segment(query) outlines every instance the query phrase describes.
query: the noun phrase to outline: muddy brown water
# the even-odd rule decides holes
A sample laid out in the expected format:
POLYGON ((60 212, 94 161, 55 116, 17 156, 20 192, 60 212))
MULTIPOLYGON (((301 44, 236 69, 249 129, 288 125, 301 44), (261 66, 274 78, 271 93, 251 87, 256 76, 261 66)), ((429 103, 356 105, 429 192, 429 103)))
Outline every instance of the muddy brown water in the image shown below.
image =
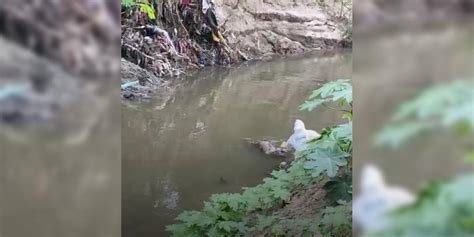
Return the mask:
POLYGON ((28 237, 32 236, 43 237, 70 236, 120 236, 120 148, 120 119, 120 108, 117 100, 119 93, 117 88, 107 98, 95 99, 93 103, 105 105, 99 108, 87 103, 87 112, 67 111, 77 118, 60 119, 65 124, 30 124, 20 127, 11 127, 5 124, 0 124, 0 236, 7 237, 21 236, 28 237))
POLYGON ((298 107, 319 84, 325 81, 351 77, 351 54, 342 53, 328 56, 314 55, 289 59, 255 63, 230 69, 219 68, 204 70, 182 81, 172 96, 143 103, 124 103, 122 109, 122 236, 166 236, 165 226, 174 223, 173 219, 184 210, 196 210, 202 208, 202 202, 214 193, 231 192, 240 192, 242 187, 257 185, 270 172, 277 167, 281 159, 268 157, 247 143, 244 138, 258 139, 268 137, 279 139, 285 139, 291 135, 294 119, 299 118, 304 120, 308 128, 319 130, 339 122, 341 114, 323 109, 311 113, 299 111, 298 107))
POLYGON ((0 86, 18 83, 29 83, 35 75, 47 75, 46 91, 39 93, 27 90, 21 97, 13 99, 10 109, 24 115, 26 119, 16 116, 17 120, 0 118, 0 236, 4 237, 109 236, 120 236, 120 148, 120 104, 118 98, 120 91, 113 81, 106 83, 91 80, 86 82, 67 73, 58 65, 44 59, 0 36, 0 86), (36 116, 54 107, 47 116, 36 116))

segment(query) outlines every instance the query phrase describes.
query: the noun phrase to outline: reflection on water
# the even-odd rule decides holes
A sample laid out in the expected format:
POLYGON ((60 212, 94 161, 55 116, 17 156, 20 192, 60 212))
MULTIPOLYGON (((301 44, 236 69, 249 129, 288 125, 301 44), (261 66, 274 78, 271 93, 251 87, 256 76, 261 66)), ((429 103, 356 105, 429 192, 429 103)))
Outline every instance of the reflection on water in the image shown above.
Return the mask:
POLYGON ((123 236, 165 236, 164 226, 171 223, 177 214, 184 210, 194 210, 202 207, 202 201, 206 200, 212 193, 241 191, 241 187, 255 185, 280 163, 280 159, 267 157, 243 140, 247 138, 257 139, 266 137, 287 138, 291 133, 295 118, 301 118, 307 123, 307 127, 318 130, 338 122, 341 115, 332 111, 318 110, 312 113, 300 112, 297 107, 306 99, 310 91, 324 81, 351 77, 351 57, 347 53, 330 56, 312 56, 296 59, 279 60, 231 69, 212 69, 202 71, 188 78, 180 84, 172 96, 158 99, 150 103, 134 104, 124 104, 122 108, 122 222, 123 236))
POLYGON ((399 149, 391 150, 381 149, 373 147, 374 136, 390 118, 398 106, 403 102, 412 98, 428 87, 457 79, 474 79, 472 68, 474 64, 473 37, 472 26, 464 28, 460 27, 444 27, 416 32, 401 32, 369 38, 357 38, 354 53, 354 98, 355 102, 354 129, 354 163, 355 175, 359 172, 364 162, 372 162, 377 164, 383 169, 387 176, 388 182, 408 187, 414 190, 430 179, 451 176, 462 170, 471 169, 463 161, 464 150, 466 143, 454 134, 443 130, 436 131, 430 134, 422 135, 402 145, 399 149))
POLYGON ((94 106, 90 106, 89 114, 83 114, 75 119, 83 121, 89 120, 91 116, 95 117, 92 131, 88 132, 81 141, 71 144, 64 140, 75 134, 80 133, 87 128, 64 128, 63 132, 39 131, 35 129, 35 134, 31 134, 27 131, 13 130, 22 137, 32 137, 19 143, 17 139, 11 139, 0 132, 0 151, 1 185, 0 190, 2 222, 2 237, 18 236, 25 237, 93 236, 120 236, 120 231, 120 197, 120 134, 118 117, 120 109, 112 105, 117 103, 118 91, 107 97, 106 111, 96 111, 94 106))
MULTIPOLYGON (((9 41, 0 38, 0 87, 12 83, 30 83, 41 70, 46 72, 44 88, 36 91, 31 90, 17 97, 7 97, 13 102, 22 102, 9 104, 9 111, 5 112, 5 103, 0 104, 1 115, 13 113, 15 119, 0 118, 0 237, 73 237, 120 236, 120 149, 120 109, 118 100, 119 92, 115 83, 100 83, 96 81, 85 81, 72 76, 50 61, 40 58, 9 41), (46 117, 30 116, 40 114, 50 109, 51 113, 46 117)), ((7 100, 4 96, 2 103, 7 100)))

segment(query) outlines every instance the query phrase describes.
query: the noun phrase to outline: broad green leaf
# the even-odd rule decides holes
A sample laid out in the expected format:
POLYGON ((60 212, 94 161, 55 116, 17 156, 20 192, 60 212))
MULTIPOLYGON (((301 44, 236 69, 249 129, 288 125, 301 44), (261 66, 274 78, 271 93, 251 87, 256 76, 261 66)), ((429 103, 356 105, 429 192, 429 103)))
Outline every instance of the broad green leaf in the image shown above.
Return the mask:
POLYGON ((303 103, 300 107, 300 110, 304 110, 311 111, 317 108, 322 105, 333 103, 343 108, 346 105, 352 105, 352 87, 349 79, 339 79, 339 80, 327 82, 318 89, 313 91, 308 100, 303 103))
POLYGON ((452 82, 430 88, 424 91, 419 95, 408 101, 403 103, 394 114, 389 122, 376 137, 376 144, 397 147, 402 143, 422 132, 442 128, 451 128, 463 123, 465 129, 469 131, 474 131, 474 82, 466 80, 458 80, 452 82))
POLYGON ((326 197, 332 204, 336 203, 341 200, 346 201, 351 201, 352 199, 352 186, 351 188, 352 182, 352 176, 350 175, 345 175, 341 177, 337 177, 327 182, 323 187, 326 191, 326 197))
POLYGON ((344 124, 340 125, 332 130, 332 132, 335 138, 339 140, 347 140, 352 142, 352 122, 351 122, 344 124))
POLYGON ((309 161, 305 162, 304 168, 311 169, 312 175, 316 177, 320 175, 324 172, 330 177, 334 177, 336 174, 339 167, 347 164, 347 160, 346 158, 350 155, 343 151, 338 147, 334 147, 327 149, 316 149, 313 153, 309 154, 309 161))

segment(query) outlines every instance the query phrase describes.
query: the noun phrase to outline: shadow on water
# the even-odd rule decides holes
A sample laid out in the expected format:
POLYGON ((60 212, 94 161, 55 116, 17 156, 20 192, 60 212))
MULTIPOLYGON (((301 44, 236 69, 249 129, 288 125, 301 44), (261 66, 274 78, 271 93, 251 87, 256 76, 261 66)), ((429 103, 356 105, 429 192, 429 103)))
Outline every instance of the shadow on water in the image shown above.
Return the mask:
POLYGON ((203 70, 181 82, 172 96, 149 103, 133 104, 123 104, 122 109, 122 209, 123 217, 122 222, 123 236, 166 236, 165 225, 173 223, 173 219, 182 211, 200 209, 204 200, 214 193, 229 192, 238 192, 243 187, 256 185, 282 161, 278 159, 267 157, 246 142, 245 138, 258 139, 266 137, 285 139, 292 133, 292 126, 295 118, 301 118, 307 123, 307 127, 319 130, 326 126, 333 125, 339 120, 340 114, 325 110, 309 113, 298 111, 298 107, 321 82, 341 78, 349 78, 351 74, 351 54, 338 54, 331 56, 308 56, 300 58, 262 62, 231 69, 215 69, 203 70))

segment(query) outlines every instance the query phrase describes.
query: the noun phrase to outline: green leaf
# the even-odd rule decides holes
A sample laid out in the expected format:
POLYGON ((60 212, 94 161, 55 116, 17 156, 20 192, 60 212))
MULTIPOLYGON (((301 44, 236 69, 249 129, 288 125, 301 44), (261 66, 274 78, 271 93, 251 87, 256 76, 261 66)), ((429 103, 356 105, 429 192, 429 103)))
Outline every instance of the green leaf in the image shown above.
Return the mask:
POLYGON ((346 159, 349 155, 340 149, 339 146, 332 146, 334 147, 323 149, 319 149, 315 150, 310 154, 308 156, 310 160, 304 163, 304 168, 312 170, 312 174, 315 178, 320 175, 324 172, 330 177, 334 177, 336 174, 339 167, 348 164, 346 159))
POLYGON ((326 207, 323 211, 323 218, 321 222, 322 224, 327 225, 335 226, 346 225, 351 225, 351 221, 350 216, 346 214, 348 213, 347 207, 340 205, 342 206, 330 207, 326 207))
POLYGON ((276 187, 272 189, 274 197, 275 197, 282 200, 286 200, 290 197, 291 193, 286 189, 280 187, 276 187))
POLYGON ((332 130, 332 133, 336 139, 341 140, 347 140, 352 142, 352 122, 348 122, 348 123, 340 125, 332 130))
POLYGON ((312 100, 306 101, 300 106, 300 110, 312 111, 316 108, 323 104, 326 101, 324 100, 318 99, 314 99, 312 100))
POLYGON ((398 147, 405 142, 410 138, 417 134, 423 131, 426 131, 435 127, 435 124, 431 123, 410 122, 406 122, 399 125, 386 126, 382 130, 377 136, 375 140, 376 145, 381 145, 388 146, 393 148, 398 147))
POLYGON ((155 20, 156 19, 154 7, 146 3, 141 3, 139 4, 140 8, 141 13, 142 12, 147 13, 148 19, 153 20, 155 20))
POLYGON ((449 128, 462 125, 463 131, 474 131, 474 115, 473 111, 474 105, 474 82, 466 80, 459 80, 430 88, 424 91, 419 95, 408 101, 403 103, 396 111, 389 122, 376 137, 376 144, 393 147, 397 147, 402 143, 422 132, 442 128, 449 128))
POLYGON ((135 1, 133 0, 121 0, 121 5, 125 7, 126 8, 128 8, 134 5, 135 3, 135 1))
POLYGON ((299 108, 303 110, 311 111, 324 104, 329 103, 335 103, 341 107, 347 105, 351 105, 352 101, 352 85, 350 84, 350 80, 346 79, 339 79, 339 80, 327 82, 318 89, 313 91, 308 100, 303 103, 299 108))
POLYGON ((341 200, 346 201, 351 201, 352 199, 352 186, 351 188, 352 182, 352 175, 347 174, 341 177, 337 177, 327 182, 323 187, 326 191, 326 198, 331 202, 329 203, 334 204, 341 200))

